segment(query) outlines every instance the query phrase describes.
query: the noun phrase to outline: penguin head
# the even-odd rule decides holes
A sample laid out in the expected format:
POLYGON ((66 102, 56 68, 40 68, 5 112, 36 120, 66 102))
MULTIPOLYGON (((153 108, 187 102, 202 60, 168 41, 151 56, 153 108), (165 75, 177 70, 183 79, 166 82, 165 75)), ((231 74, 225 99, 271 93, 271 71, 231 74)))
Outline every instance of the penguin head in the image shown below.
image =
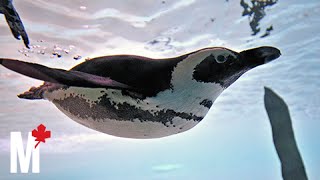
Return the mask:
POLYGON ((281 54, 280 50, 276 48, 268 46, 262 46, 264 47, 260 47, 247 50, 243 51, 239 53, 241 59, 248 67, 253 68, 260 65, 265 64, 278 58, 281 54))
POLYGON ((210 48, 210 52, 209 55, 202 59, 199 64, 196 65, 193 72, 193 79, 199 82, 210 83, 217 83, 226 88, 234 82, 243 74, 249 70, 255 67, 269 62, 273 60, 278 58, 281 54, 277 48, 264 46, 265 47, 260 47, 243 51, 239 53, 225 48, 210 48))

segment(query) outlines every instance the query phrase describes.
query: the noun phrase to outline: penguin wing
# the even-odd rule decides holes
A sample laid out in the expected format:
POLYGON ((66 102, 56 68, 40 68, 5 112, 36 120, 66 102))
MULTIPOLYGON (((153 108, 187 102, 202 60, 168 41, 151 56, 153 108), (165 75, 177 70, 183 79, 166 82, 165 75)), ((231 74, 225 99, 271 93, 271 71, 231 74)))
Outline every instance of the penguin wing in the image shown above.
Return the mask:
POLYGON ((28 36, 25 30, 22 22, 19 16, 12 3, 10 2, 3 7, 3 12, 2 12, 5 16, 7 22, 13 35, 16 39, 20 40, 19 36, 20 37, 21 36, 23 40, 26 47, 29 48, 29 41, 28 36))
POLYGON ((51 68, 38 64, 25 62, 16 60, 0 58, 0 64, 7 68, 11 70, 30 77, 48 82, 56 83, 65 85, 70 86, 85 87, 98 88, 100 87, 116 89, 124 89, 137 91, 136 89, 125 84, 115 81, 108 77, 104 77, 90 74, 88 73, 72 70, 67 71, 62 69, 51 68))

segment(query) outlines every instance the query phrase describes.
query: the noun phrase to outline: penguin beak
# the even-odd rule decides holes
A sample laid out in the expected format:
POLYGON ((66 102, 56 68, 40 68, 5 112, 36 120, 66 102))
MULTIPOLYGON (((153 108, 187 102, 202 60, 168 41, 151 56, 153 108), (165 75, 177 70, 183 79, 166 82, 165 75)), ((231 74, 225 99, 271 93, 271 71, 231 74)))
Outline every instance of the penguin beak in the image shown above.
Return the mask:
POLYGON ((254 67, 264 64, 265 64, 278 58, 281 54, 280 50, 274 47, 265 46, 252 49, 251 49, 240 52, 240 55, 245 63, 247 65, 253 68, 254 67))

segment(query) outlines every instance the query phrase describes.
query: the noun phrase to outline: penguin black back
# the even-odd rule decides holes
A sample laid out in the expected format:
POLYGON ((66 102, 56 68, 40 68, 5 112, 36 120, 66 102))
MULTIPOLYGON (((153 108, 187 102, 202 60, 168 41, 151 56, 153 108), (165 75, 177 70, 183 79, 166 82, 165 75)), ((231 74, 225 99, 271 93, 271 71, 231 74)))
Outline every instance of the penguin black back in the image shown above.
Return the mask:
POLYGON ((185 59, 187 55, 166 59, 156 59, 148 58, 140 56, 128 55, 117 55, 113 56, 109 56, 99 57, 89 60, 78 65, 72 68, 71 70, 78 71, 105 77, 110 77, 110 78, 138 89, 142 89, 145 95, 151 96, 156 94, 161 91, 171 88, 172 73, 177 64, 181 61, 185 59))

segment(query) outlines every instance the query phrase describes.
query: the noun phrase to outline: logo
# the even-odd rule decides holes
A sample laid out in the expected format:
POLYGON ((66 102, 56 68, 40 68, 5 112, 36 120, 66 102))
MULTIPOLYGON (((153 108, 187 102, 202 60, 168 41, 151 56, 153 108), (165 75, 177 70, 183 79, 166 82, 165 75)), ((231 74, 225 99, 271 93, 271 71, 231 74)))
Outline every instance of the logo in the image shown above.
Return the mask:
POLYGON ((40 148, 39 144, 42 143, 40 142, 45 143, 47 139, 51 138, 51 131, 47 131, 46 128, 47 127, 42 124, 40 124, 37 128, 28 133, 28 139, 27 141, 26 150, 24 149, 21 132, 11 132, 10 143, 11 143, 10 148, 10 153, 11 151, 10 158, 10 172, 13 173, 17 173, 18 167, 18 161, 19 159, 20 169, 21 173, 28 173, 30 164, 31 156, 32 158, 32 173, 40 173, 40 148))

